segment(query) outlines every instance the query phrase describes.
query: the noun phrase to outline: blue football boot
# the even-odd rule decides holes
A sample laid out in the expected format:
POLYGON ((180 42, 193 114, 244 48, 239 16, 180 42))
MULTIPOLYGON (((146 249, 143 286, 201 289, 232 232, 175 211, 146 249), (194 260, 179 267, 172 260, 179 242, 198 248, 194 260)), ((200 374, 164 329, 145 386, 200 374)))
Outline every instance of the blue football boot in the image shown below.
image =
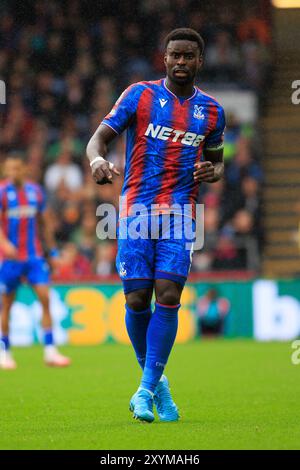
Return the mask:
POLYGON ((133 412, 133 417, 138 420, 151 423, 154 419, 153 408, 153 395, 148 390, 144 389, 139 389, 133 396, 130 401, 129 409, 133 412))
POLYGON ((167 377, 163 375, 157 386, 155 390, 154 399, 154 404, 155 404, 160 421, 168 422, 169 421, 178 421, 179 417, 179 412, 177 407, 173 400, 170 392, 169 383, 167 377))

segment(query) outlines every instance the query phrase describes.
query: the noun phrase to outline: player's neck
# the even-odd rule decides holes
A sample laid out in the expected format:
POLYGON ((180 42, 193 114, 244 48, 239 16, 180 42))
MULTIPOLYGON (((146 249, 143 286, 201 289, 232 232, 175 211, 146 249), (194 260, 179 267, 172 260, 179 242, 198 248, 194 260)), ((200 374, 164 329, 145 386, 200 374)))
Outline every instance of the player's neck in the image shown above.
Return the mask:
POLYGON ((24 183, 24 181, 22 180, 11 180, 11 182, 15 187, 19 189, 22 188, 22 187, 24 183))
POLYGON ((165 84, 168 89, 174 94, 179 97, 184 98, 188 98, 192 96, 194 92, 194 83, 190 83, 182 85, 179 85, 173 82, 167 77, 165 81, 165 84))

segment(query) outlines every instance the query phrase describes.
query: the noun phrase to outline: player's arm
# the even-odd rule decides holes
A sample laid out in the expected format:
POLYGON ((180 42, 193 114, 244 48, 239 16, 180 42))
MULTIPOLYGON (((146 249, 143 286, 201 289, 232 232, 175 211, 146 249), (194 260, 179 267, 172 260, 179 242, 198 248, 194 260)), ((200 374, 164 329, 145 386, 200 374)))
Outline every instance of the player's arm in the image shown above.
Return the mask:
POLYGON ((138 84, 133 84, 124 91, 119 98, 108 115, 104 119, 88 143, 86 151, 91 167, 93 176, 97 184, 101 184, 112 183, 113 179, 113 175, 120 175, 119 171, 110 163, 105 160, 109 143, 117 136, 121 134, 128 126, 135 114, 140 93, 141 93, 142 89, 138 84))
POLYGON ((195 164, 194 181, 199 182, 197 183, 204 182, 213 183, 219 180, 223 177, 224 173, 223 148, 214 150, 210 149, 204 149, 203 154, 205 161, 201 162, 195 164))
POLYGON ((47 204, 46 197, 44 191, 39 187, 38 194, 38 198, 39 202, 38 207, 38 211, 36 217, 38 233, 42 240, 46 250, 49 258, 54 259, 58 257, 59 253, 56 242, 54 229, 55 225, 55 220, 54 222, 55 215, 53 210, 47 204))
POLYGON ((1 226, 1 222, 3 218, 3 214, 5 217, 5 210, 3 200, 3 194, 1 190, 0 191, 0 244, 1 250, 5 257, 11 259, 16 259, 18 254, 17 248, 15 246, 7 237, 1 226))
MULTIPOLYGON (((9 240, 5 235, 0 225, 0 242, 1 250, 6 258, 15 259, 17 256, 17 249, 9 240)), ((0 212, 0 219, 1 217, 1 210, 0 212)))
POLYGON ((53 221, 53 217, 54 215, 51 209, 47 207, 44 211, 37 213, 37 219, 39 230, 39 234, 42 235, 46 250, 51 257, 56 257, 58 254, 58 250, 55 238, 55 235, 53 227, 54 226, 53 221))
POLYGON ((113 174, 120 175, 120 172, 112 164, 105 160, 105 156, 107 155, 108 148, 108 144, 118 135, 113 129, 101 123, 91 138, 88 144, 86 149, 86 153, 91 165, 92 175, 94 179, 97 184, 101 184, 112 183, 113 174))

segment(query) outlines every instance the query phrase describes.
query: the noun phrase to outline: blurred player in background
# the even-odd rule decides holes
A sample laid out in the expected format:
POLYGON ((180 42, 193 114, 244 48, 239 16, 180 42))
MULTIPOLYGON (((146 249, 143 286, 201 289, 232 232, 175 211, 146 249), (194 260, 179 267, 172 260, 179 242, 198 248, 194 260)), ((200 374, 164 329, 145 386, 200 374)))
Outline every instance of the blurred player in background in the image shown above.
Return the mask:
MULTIPOLYGON (((159 230, 163 230, 163 222, 159 212, 152 209, 155 204, 167 208, 176 204, 183 209, 184 205, 189 204, 195 209, 200 182, 216 182, 223 176, 223 137, 225 122, 223 109, 214 98, 207 95, 194 85, 196 75, 202 64, 204 44, 202 39, 196 31, 184 27, 171 32, 166 39, 165 62, 167 77, 158 81, 136 83, 127 88, 93 135, 87 147, 87 155, 90 161, 93 177, 98 184, 112 183, 113 177, 120 172, 103 158, 107 153, 107 145, 128 127, 127 140, 125 174, 122 196, 126 198, 127 207, 120 207, 117 267, 122 280, 126 299, 126 326, 139 363, 143 370, 140 386, 130 401, 130 407, 135 418, 143 421, 152 422, 154 418, 153 409, 155 403, 161 421, 176 421, 179 416, 177 407, 172 398, 167 379, 163 372, 176 337, 181 294, 191 266, 192 246, 188 250, 184 235, 179 240, 174 234, 175 217, 170 217, 172 236, 165 238, 163 234, 156 240, 145 238, 133 239, 120 236, 124 220, 138 217, 132 213, 134 204, 142 204, 147 210, 146 216, 160 217, 159 230), (151 301, 154 290, 156 299, 155 310, 151 313, 151 301)), ((182 224, 187 224, 187 218, 183 217, 182 224)))
POLYGON ((70 365, 70 360, 59 353, 54 344, 51 317, 49 309, 49 267, 44 257, 40 239, 42 235, 50 255, 54 260, 58 254, 55 244, 54 238, 47 214, 45 197, 42 188, 37 184, 26 180, 26 165, 22 156, 18 154, 8 155, 4 163, 4 175, 8 178, 0 183, 0 244, 3 260, 0 266, 0 287, 2 295, 0 361, 0 368, 5 369, 16 369, 16 363, 10 351, 9 332, 9 321, 10 311, 16 295, 16 291, 24 276, 32 286, 42 306, 42 324, 44 332, 44 360, 47 365, 61 367, 70 365))

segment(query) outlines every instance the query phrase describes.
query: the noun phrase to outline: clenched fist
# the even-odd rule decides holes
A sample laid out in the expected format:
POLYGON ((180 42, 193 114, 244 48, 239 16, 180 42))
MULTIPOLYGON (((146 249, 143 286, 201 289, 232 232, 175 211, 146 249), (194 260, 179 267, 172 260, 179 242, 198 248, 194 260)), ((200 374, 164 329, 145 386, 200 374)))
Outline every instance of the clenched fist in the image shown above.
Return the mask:
POLYGON ((91 171, 92 169, 92 175, 94 179, 97 184, 101 185, 108 184, 106 183, 112 184, 113 179, 113 175, 115 175, 119 176, 120 172, 117 170, 113 164, 105 160, 101 161, 98 161, 92 164, 91 171))
POLYGON ((211 161, 205 161, 203 162, 199 162, 195 164, 195 170, 193 174, 195 183, 196 182, 214 182, 215 178, 215 168, 211 161))

